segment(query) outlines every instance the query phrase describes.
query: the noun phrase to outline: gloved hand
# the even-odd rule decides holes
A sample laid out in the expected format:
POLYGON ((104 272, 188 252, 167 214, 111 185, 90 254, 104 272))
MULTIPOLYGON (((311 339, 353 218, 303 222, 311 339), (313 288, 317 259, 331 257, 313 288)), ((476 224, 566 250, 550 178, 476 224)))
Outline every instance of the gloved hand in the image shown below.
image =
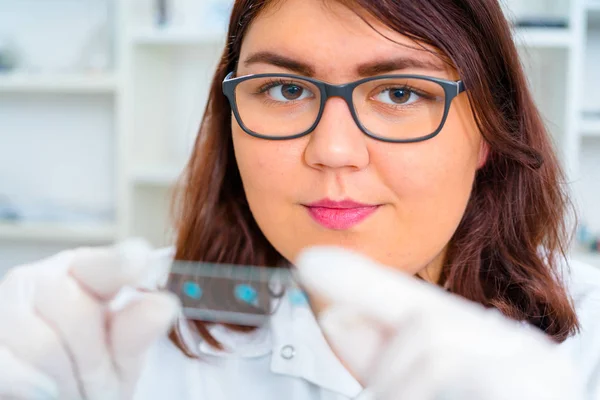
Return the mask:
POLYGON ((448 293, 436 287, 375 263, 356 254, 333 248, 316 248, 304 252, 296 262, 300 279, 308 293, 327 305, 317 318, 329 343, 340 359, 362 384, 367 386, 377 400, 462 400, 466 399, 489 400, 511 399, 576 400, 583 399, 580 384, 569 361, 561 357, 556 346, 539 331, 507 319, 495 310, 486 310, 480 306, 448 293))
POLYGON ((142 287, 150 290, 166 272, 167 264, 154 262, 149 246, 140 241, 130 241, 112 248, 85 248, 63 252, 39 262, 15 268, 8 273, 0 283, 0 399, 23 399, 106 400, 131 398, 148 349, 160 336, 165 334, 178 314, 178 301, 170 294, 132 289, 142 287), (131 287, 128 293, 121 289, 131 287))

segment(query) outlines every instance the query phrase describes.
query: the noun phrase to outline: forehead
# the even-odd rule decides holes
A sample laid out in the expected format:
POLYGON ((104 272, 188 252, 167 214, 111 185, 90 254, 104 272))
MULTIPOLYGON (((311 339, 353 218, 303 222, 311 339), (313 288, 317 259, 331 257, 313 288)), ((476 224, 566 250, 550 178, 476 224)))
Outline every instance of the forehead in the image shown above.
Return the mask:
MULTIPOLYGON (((278 0, 253 21, 243 41, 240 58, 240 69, 244 69, 244 60, 259 52, 270 52, 289 58, 301 61, 312 66, 317 77, 332 81, 353 79, 357 77, 356 66, 399 57, 404 57, 423 61, 429 64, 437 64, 441 72, 429 74, 445 77, 452 73, 451 69, 442 59, 436 49, 417 42, 399 33, 362 11, 354 9, 334 0, 278 0)), ((264 72, 264 66, 249 67, 249 73, 264 72)))

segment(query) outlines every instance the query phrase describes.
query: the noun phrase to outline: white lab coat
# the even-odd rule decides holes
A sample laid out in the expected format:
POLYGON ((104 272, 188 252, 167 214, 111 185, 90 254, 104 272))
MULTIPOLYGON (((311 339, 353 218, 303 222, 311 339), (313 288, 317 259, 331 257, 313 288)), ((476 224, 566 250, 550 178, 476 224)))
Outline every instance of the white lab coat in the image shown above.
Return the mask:
MULTIPOLYGON (((186 342, 198 350, 200 360, 188 359, 166 337, 153 347, 138 385, 135 400, 173 399, 184 400, 230 400, 235 399, 258 400, 343 400, 370 397, 337 359, 326 343, 310 310, 306 305, 297 305, 285 302, 272 318, 270 326, 251 333, 236 333, 219 326, 212 327, 213 335, 231 351, 227 352, 216 351, 198 338, 185 322, 181 322, 186 342)), ((561 349, 573 358, 587 389, 588 399, 600 400, 600 271, 574 260, 571 264, 572 273, 567 279, 567 284, 575 303, 582 327, 581 332, 560 345, 561 349)))

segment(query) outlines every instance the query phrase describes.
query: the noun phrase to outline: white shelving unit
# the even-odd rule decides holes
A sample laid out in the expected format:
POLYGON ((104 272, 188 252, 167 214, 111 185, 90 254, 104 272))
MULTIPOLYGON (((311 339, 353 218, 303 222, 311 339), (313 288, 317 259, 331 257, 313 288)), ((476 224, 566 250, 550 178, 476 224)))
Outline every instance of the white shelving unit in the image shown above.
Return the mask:
MULTIPOLYGON (((580 69, 576 71, 579 101, 577 114, 580 119, 577 128, 578 150, 576 154, 577 160, 577 174, 572 178, 581 220, 587 223, 588 229, 595 233, 600 234, 600 179, 600 98, 595 94, 600 93, 600 75, 598 71, 600 67, 600 0, 584 0, 581 4, 581 33, 576 45, 582 61, 580 69), (590 118, 587 113, 595 115, 590 118)), ((596 253, 581 254, 577 252, 577 257, 586 262, 600 267, 600 254, 596 253)))
MULTIPOLYGON (((156 191, 161 188, 166 189, 172 186, 180 176, 201 117, 208 90, 208 82, 218 59, 219 52, 224 44, 224 32, 207 32, 178 28, 142 27, 144 28, 132 28, 131 33, 126 41, 131 59, 130 70, 135 74, 154 73, 158 75, 170 76, 169 80, 182 89, 186 86, 193 88, 202 87, 201 91, 194 90, 195 94, 185 93, 190 102, 187 106, 187 114, 182 119, 195 121, 197 123, 187 124, 170 145, 160 146, 160 156, 151 156, 133 163, 130 174, 131 189, 133 193, 140 188, 154 187, 156 191), (167 63, 171 57, 189 62, 188 66, 167 63), (201 80, 196 77, 191 77, 190 70, 203 76, 201 80), (177 75, 186 76, 192 79, 179 80, 177 75), (194 116, 190 117, 190 111, 194 116)), ((154 90, 164 93, 168 89, 150 84, 154 90)), ((149 81, 143 81, 138 85, 149 85, 149 81)), ((170 124, 163 119, 159 123, 170 124)), ((163 136, 160 131, 155 137, 163 136)), ((149 151, 157 151, 156 147, 149 151)))
POLYGON ((155 27, 152 22, 152 1, 138 0, 123 8, 123 20, 127 28, 124 34, 121 51, 124 67, 125 94, 123 107, 126 117, 123 128, 128 134, 124 141, 124 167, 126 171, 121 200, 123 204, 122 222, 123 232, 131 236, 143 235, 156 245, 169 244, 172 236, 168 224, 173 185, 180 175, 189 156, 204 110, 212 77, 225 41, 225 27, 199 30, 198 25, 206 28, 207 24, 190 21, 191 15, 201 15, 204 11, 198 10, 206 4, 192 1, 187 3, 190 9, 180 10, 180 19, 168 27, 155 27))
MULTIPOLYGON (((121 229, 118 178, 123 173, 120 162, 123 84, 119 59, 112 54, 106 68, 85 63, 93 42, 101 45, 101 32, 96 30, 113 8, 114 18, 118 18, 120 0, 92 0, 84 4, 78 0, 21 0, 17 2, 0 2, 0 38, 11 37, 19 48, 17 69, 0 74, 0 211, 6 199, 16 208, 19 218, 0 219, 0 274, 11 266, 41 258, 66 248, 84 245, 100 245, 110 243, 125 235, 121 229)), ((117 45, 122 35, 118 28, 109 21, 106 48, 110 50, 109 35, 115 38, 113 45, 117 45)))

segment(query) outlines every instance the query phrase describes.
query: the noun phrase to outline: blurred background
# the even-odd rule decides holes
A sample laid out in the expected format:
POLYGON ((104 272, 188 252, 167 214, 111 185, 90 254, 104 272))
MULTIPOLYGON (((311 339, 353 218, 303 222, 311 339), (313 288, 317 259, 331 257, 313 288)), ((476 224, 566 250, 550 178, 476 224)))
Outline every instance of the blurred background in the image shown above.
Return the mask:
MULTIPOLYGON (((225 40, 225 32, 232 0, 0 0, 0 275, 11 266, 34 260, 68 247, 105 244, 127 237, 143 236, 157 246, 172 243, 168 220, 171 188, 187 160, 202 115, 211 78, 225 40)), ((580 224, 572 255, 600 267, 600 0, 505 0, 504 6, 511 21, 532 89, 561 156, 579 212, 580 224)))

